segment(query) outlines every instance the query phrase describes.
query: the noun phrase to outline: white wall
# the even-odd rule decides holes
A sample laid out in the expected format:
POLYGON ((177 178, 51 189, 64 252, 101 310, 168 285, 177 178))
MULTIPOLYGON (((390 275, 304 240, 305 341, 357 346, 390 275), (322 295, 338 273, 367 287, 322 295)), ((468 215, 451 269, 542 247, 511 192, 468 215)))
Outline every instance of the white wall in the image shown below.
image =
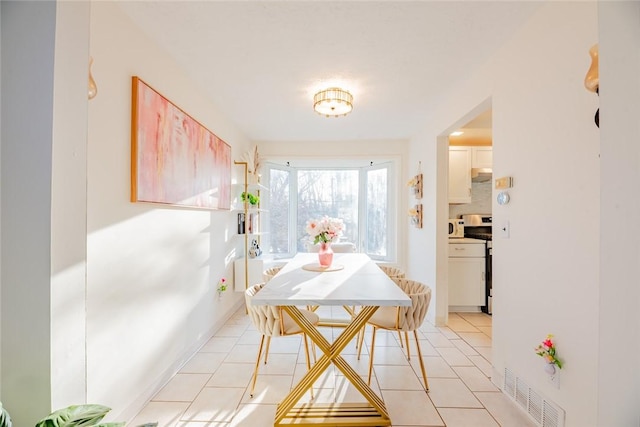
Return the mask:
POLYGON ((33 425, 40 415, 49 413, 51 396, 50 383, 50 366, 51 336, 49 326, 50 312, 51 194, 54 42, 55 38, 56 3, 2 2, 2 148, 2 161, 0 182, 2 201, 2 302, 1 312, 2 342, 2 397, 4 406, 12 415, 15 425, 33 425), (17 40, 21 43, 10 43, 17 40))
MULTIPOLYGON (((87 321, 87 400, 114 407, 110 419, 127 419, 165 381, 243 302, 242 295, 227 291, 221 300, 217 298, 216 283, 224 275, 232 286, 233 269, 231 261, 241 241, 235 237, 235 221, 232 212, 165 207, 149 204, 130 203, 131 76, 137 75, 232 146, 232 158, 237 160, 250 145, 218 108, 211 105, 183 72, 157 45, 137 29, 113 2, 91 2, 90 52, 94 59, 92 71, 98 87, 98 96, 89 102, 88 160, 87 321)), ((236 177, 244 169, 232 165, 232 172, 236 177)))
POLYGON ((494 172, 496 177, 513 176, 512 202, 505 206, 494 205, 494 221, 499 229, 503 221, 510 221, 510 239, 497 238, 494 242, 494 322, 494 367, 500 372, 507 367, 567 411, 567 426, 593 425, 597 394, 597 356, 587 350, 598 337, 597 319, 599 295, 599 154, 599 132, 592 119, 599 100, 584 88, 583 80, 590 63, 588 50, 597 40, 597 11, 595 3, 560 4, 547 6, 506 48, 495 66, 503 72, 495 82, 494 109, 494 172), (556 336, 559 354, 566 364, 560 376, 560 389, 552 388, 542 371, 543 362, 532 350, 550 332, 556 336))
POLYGON ((86 2, 58 2, 56 12, 56 33, 55 44, 53 140, 51 222, 51 408, 55 409, 86 401, 85 302, 86 254, 87 122, 87 66, 90 3, 86 2))
POLYGON ((421 235, 409 236, 410 274, 436 284, 436 320, 446 319, 446 271, 447 239, 442 225, 446 219, 446 187, 441 184, 446 178, 446 144, 442 137, 461 122, 461 118, 490 99, 493 111, 494 177, 512 176, 514 180, 510 204, 502 207, 493 202, 493 216, 496 226, 508 219, 511 230, 510 239, 494 238, 494 266, 493 365, 499 375, 506 366, 532 387, 567 411, 567 426, 595 425, 597 391, 597 355, 592 344, 598 340, 599 264, 599 131, 592 122, 598 100, 583 88, 583 80, 590 63, 588 50, 597 40, 597 4, 587 2, 546 4, 510 39, 490 61, 482 66, 449 97, 429 118, 422 133, 412 140, 411 157, 426 160, 427 175, 425 182, 436 182, 438 195, 430 197, 427 210, 427 227, 421 235), (553 388, 544 376, 542 360, 532 350, 549 333, 555 334, 560 357, 566 362, 560 378, 560 389, 553 388), (424 241, 436 241, 427 256, 436 255, 435 265, 425 263, 418 250, 424 241))
POLYGON ((640 244, 640 223, 636 220, 640 211, 639 186, 640 178, 640 2, 601 2, 598 9, 599 29, 601 140, 601 193, 600 302, 598 324, 599 336, 598 347, 598 402, 597 426, 640 426, 640 409, 637 402, 640 391, 640 320, 637 309, 640 305, 640 244))

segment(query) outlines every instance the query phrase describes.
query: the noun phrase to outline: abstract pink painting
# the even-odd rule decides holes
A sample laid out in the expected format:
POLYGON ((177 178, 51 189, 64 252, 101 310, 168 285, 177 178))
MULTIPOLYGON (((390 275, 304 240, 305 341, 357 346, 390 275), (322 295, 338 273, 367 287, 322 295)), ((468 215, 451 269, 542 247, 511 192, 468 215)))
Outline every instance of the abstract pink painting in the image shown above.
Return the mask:
POLYGON ((134 75, 132 82, 132 134, 131 201, 156 203, 213 209, 230 209, 231 165, 231 147, 202 125, 140 79, 134 75))

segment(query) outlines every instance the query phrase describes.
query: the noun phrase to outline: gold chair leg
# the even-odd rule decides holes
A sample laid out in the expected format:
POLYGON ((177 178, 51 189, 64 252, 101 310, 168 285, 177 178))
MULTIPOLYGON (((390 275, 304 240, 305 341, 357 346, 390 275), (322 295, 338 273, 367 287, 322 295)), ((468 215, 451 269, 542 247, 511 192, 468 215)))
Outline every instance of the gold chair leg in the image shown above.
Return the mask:
POLYGON ((265 354, 264 361, 265 366, 267 364, 267 360, 269 352, 270 344, 271 340, 271 336, 268 336, 267 339, 265 354))
POLYGON ((400 330, 397 330, 398 336, 400 343, 402 349, 404 347, 403 342, 402 335, 400 330))
POLYGON ((375 337, 377 328, 373 325, 372 338, 371 349, 370 356, 370 360, 368 374, 368 384, 370 387, 371 383, 372 370, 373 366, 374 355, 375 337))
POLYGON ((418 357, 419 357, 420 365, 425 385, 425 391, 429 391, 428 381, 427 378, 426 371, 424 366, 424 362, 422 356, 418 338, 417 330, 414 330, 414 337, 416 342, 418 357))
POLYGON ((404 333, 405 337, 407 354, 407 360, 411 361, 410 360, 410 347, 408 333, 406 330, 404 333))
MULTIPOLYGON (((308 344, 307 334, 303 332, 303 336, 305 353, 307 367, 307 371, 308 371, 312 368, 311 367, 308 344)), ((313 385, 310 389, 311 398, 313 399, 314 398, 313 385)))
POLYGON ((252 379, 252 384, 250 392, 250 397, 253 397, 257 378, 260 362, 265 337, 266 336, 262 335, 259 347, 258 355, 257 355, 255 367, 252 379))

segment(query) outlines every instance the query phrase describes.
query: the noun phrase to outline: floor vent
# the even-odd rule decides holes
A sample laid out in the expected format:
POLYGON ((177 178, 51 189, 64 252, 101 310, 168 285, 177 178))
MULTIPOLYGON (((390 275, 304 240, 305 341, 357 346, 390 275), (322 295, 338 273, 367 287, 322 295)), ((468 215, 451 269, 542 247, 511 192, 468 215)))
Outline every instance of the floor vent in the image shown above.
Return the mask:
POLYGON ((504 393, 514 400, 537 424, 543 427, 564 427, 565 412, 554 403, 546 399, 534 390, 529 387, 522 379, 518 377, 510 370, 505 367, 504 376, 504 393))

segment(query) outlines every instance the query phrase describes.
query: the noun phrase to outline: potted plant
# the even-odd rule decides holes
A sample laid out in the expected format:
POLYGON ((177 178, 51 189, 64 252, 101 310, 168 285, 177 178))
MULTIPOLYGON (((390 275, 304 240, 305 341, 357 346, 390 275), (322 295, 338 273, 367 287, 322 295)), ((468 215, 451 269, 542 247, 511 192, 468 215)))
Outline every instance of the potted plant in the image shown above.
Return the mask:
POLYGON ((249 201, 248 202, 252 205, 256 206, 259 202, 259 196, 253 194, 249 192, 242 192, 241 194, 241 198, 243 202, 249 201))
MULTIPOLYGON (((80 405, 73 405, 53 412, 48 416, 37 423, 35 427, 124 427, 126 423, 122 422, 99 423, 112 408, 96 404, 82 404, 80 405)), ((8 412, 4 409, 0 402, 0 427, 12 427, 12 423, 8 412)), ((157 427, 158 423, 147 423, 137 427, 157 427)))
POLYGON ((12 424, 11 419, 8 413, 2 406, 1 401, 0 403, 0 427, 12 427, 12 424))

